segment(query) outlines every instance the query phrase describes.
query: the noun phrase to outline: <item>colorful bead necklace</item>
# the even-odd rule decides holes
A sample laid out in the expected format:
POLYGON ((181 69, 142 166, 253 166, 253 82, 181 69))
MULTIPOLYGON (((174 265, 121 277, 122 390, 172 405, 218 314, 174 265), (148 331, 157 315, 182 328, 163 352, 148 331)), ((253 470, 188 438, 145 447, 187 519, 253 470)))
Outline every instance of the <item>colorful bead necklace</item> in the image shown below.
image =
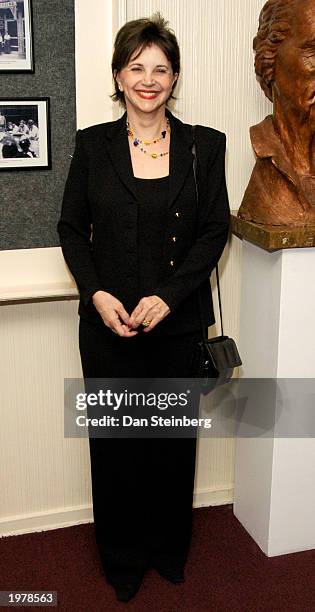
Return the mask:
MULTIPOLYGON (((147 152, 144 147, 138 145, 145 145, 145 146, 157 143, 166 137, 166 130, 161 131, 161 136, 155 139, 151 140, 146 139, 142 140, 135 135, 130 126, 128 119, 126 121, 127 134, 133 139, 133 144, 135 147, 139 147, 139 150, 146 154, 147 152)), ((158 157, 162 157, 168 154, 168 151, 163 153, 148 153, 153 159, 157 159, 158 157)), ((168 118, 166 118, 166 122, 167 128, 170 132, 170 123, 168 118)))

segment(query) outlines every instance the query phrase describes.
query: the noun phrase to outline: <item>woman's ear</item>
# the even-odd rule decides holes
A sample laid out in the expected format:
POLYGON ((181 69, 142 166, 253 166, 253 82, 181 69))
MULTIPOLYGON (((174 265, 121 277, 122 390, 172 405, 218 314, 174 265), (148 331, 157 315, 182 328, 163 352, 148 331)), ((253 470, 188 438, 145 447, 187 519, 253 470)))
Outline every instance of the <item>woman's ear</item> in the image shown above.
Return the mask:
POLYGON ((113 74, 114 74, 114 78, 120 91, 124 91, 123 90, 121 83, 119 81, 119 74, 120 74, 116 69, 113 74))

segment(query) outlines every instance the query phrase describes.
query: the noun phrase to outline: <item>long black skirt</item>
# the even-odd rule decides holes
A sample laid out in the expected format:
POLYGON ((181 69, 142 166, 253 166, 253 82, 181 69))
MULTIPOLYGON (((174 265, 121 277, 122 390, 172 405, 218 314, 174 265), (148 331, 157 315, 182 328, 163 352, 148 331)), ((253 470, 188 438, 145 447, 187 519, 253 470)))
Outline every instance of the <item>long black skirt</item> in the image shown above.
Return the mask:
MULTIPOLYGON (((196 437, 176 438, 97 438, 89 437, 95 535, 100 556, 106 576, 112 583, 140 576, 148 566, 183 569, 188 554, 191 537, 192 513, 196 450, 196 437)), ((84 378, 101 378, 112 377, 143 378, 147 377, 180 378, 190 377, 192 355, 201 336, 199 331, 169 337, 159 332, 158 327, 147 333, 142 332, 131 338, 121 338, 106 327, 96 325, 80 318, 79 343, 84 378)), ((199 396, 196 395, 194 402, 199 403, 199 396)))

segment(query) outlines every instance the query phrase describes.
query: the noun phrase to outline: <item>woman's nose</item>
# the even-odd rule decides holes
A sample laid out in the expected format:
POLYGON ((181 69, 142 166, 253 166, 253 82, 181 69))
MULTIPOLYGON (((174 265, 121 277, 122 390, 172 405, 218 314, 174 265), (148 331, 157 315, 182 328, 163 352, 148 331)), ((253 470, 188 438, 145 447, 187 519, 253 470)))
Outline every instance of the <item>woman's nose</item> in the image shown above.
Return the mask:
POLYGON ((148 86, 150 86, 154 84, 154 80, 151 75, 146 76, 145 74, 143 81, 144 84, 148 86))

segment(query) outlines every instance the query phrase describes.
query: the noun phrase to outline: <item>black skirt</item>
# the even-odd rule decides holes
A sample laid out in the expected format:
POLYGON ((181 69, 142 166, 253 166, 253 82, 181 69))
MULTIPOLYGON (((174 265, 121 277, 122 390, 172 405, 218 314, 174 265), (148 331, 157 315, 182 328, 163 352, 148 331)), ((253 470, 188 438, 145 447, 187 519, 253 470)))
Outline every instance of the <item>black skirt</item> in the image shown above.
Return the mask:
MULTIPOLYGON (((89 437, 95 534, 99 552, 105 573, 111 582, 137 577, 149 566, 183 568, 187 557, 191 536, 196 447, 196 438, 95 438, 89 437)), ((96 325, 80 318, 79 343, 84 378, 123 377, 148 377, 183 378, 191 376, 191 359, 197 343, 201 338, 200 331, 170 337, 159 332, 158 326, 148 333, 141 333, 131 338, 123 338, 115 334, 109 328, 96 325)), ((199 397, 196 393, 195 402, 198 411, 199 397)))

